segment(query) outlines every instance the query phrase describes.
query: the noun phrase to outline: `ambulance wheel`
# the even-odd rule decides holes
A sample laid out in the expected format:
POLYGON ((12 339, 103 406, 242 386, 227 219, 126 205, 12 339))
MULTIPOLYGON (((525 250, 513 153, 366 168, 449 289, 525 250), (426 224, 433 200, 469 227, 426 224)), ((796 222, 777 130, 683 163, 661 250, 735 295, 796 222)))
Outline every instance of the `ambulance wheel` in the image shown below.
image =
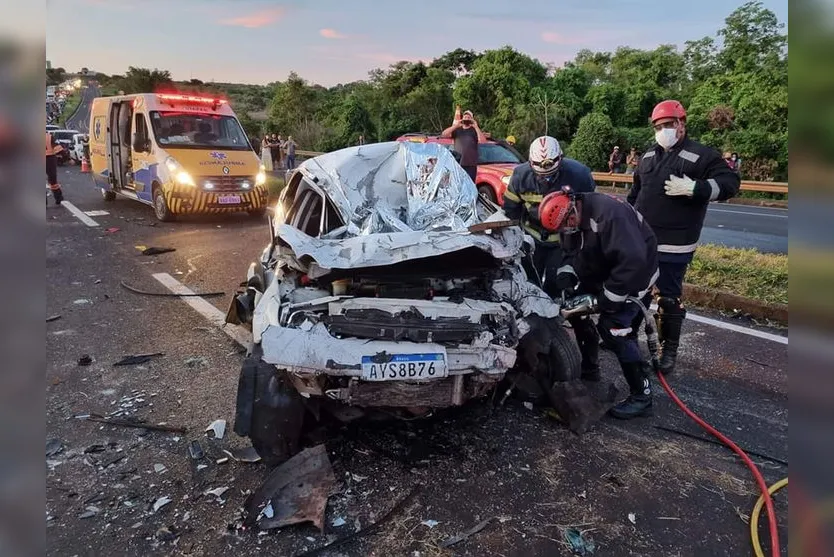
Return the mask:
POLYGON ((114 191, 110 190, 106 190, 102 188, 101 190, 102 198, 106 201, 112 201, 116 199, 116 194, 114 191))
POLYGON ((161 188, 157 186, 154 189, 154 211, 158 220, 162 222, 168 222, 174 220, 174 214, 171 212, 161 188))

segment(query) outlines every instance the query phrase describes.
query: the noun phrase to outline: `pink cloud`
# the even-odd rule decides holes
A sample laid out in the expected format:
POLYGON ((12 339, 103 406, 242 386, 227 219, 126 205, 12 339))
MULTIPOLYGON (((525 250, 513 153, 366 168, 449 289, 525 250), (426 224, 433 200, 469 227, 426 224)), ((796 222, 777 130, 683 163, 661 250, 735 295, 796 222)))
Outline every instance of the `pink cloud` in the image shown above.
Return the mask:
POLYGON ((344 34, 338 32, 337 30, 329 28, 324 28, 319 31, 319 34, 323 37, 329 39, 345 39, 349 37, 344 34))
POLYGON ((236 26, 248 28, 258 28, 270 25, 280 20, 285 14, 285 8, 273 8, 275 9, 265 10, 248 15, 219 21, 222 25, 236 26))

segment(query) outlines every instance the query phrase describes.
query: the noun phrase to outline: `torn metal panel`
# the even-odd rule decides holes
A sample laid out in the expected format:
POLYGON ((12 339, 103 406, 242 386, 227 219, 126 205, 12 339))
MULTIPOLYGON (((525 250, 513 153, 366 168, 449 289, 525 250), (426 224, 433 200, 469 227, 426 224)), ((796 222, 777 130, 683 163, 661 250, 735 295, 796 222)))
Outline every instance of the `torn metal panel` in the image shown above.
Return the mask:
POLYGON ((504 228, 489 234, 472 233, 467 230, 457 231, 419 231, 376 234, 329 240, 312 237, 290 225, 282 224, 277 227, 277 235, 291 247, 293 258, 300 263, 307 256, 314 261, 305 269, 312 279, 326 275, 334 269, 347 269, 382 266, 441 255, 475 247, 488 253, 497 259, 511 259, 517 257, 523 242, 523 233, 519 227, 504 228))
POLYGON ((360 376, 362 357, 380 354, 413 354, 428 353, 441 354, 445 357, 450 375, 478 372, 490 374, 503 374, 514 365, 516 357, 515 349, 492 344, 486 347, 461 345, 450 347, 435 343, 398 342, 349 338, 338 339, 332 336, 323 323, 318 323, 308 330, 270 326, 262 333, 263 361, 294 373, 324 373, 334 376, 360 376))
POLYGON ((518 311, 523 318, 532 315, 536 315, 546 318, 552 318, 560 316, 560 305, 549 296, 539 287, 528 281, 523 269, 515 267, 511 269, 511 278, 492 282, 492 292, 501 299, 510 302, 518 311))
POLYGON ((489 316, 504 318, 508 318, 512 316, 515 310, 508 304, 469 299, 465 298, 458 302, 452 302, 446 297, 436 297, 431 300, 411 300, 368 298, 351 298, 329 304, 329 315, 341 315, 353 310, 378 310, 393 316, 403 313, 407 313, 413 310, 426 319, 463 318, 472 323, 481 323, 484 317, 489 316))
POLYGON ((454 230, 464 229, 477 222, 477 190, 474 183, 457 163, 448 149, 438 144, 421 144, 397 141, 352 147, 318 156, 303 162, 299 169, 311 186, 323 192, 331 201, 345 224, 344 233, 351 235, 444 228, 454 230))
POLYGON ((324 516, 328 497, 336 482, 325 445, 319 445, 302 451, 272 471, 266 480, 246 502, 247 518, 245 523, 249 526, 256 524, 262 530, 281 527, 302 522, 311 522, 321 530, 324 531, 324 516), (267 513, 262 512, 267 508, 271 508, 271 512, 267 513))
POLYGON ((457 375, 424 383, 410 383, 401 381, 391 382, 365 382, 354 379, 350 381, 347 387, 327 390, 328 398, 361 407, 377 407, 404 408, 425 407, 434 408, 438 407, 459 406, 466 400, 477 398, 484 395, 502 379, 498 376, 468 375, 457 375))

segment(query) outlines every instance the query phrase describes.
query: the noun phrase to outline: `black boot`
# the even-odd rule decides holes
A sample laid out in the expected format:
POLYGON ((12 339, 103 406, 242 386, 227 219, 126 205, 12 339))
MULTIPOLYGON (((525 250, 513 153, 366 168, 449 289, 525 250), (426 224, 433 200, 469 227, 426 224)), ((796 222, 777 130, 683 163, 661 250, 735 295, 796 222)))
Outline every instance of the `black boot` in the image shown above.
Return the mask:
POLYGON ((59 188, 52 190, 53 197, 55 200, 55 204, 60 206, 63 200, 63 194, 61 189, 59 186, 59 188))
POLYGON ((630 394, 627 399, 614 407, 609 411, 610 415, 618 419, 630 419, 638 417, 652 415, 652 391, 648 373, 649 365, 644 362, 621 363, 622 370, 630 389, 630 394))
POLYGON ((599 364, 599 336, 593 321, 588 317, 583 317, 571 320, 571 324, 574 329, 582 359, 581 362, 581 379, 586 381, 597 382, 601 379, 599 364))
POLYGON ((659 318, 660 356, 659 365, 661 374, 668 375, 674 372, 677 356, 682 325, 685 315, 685 311, 681 308, 676 308, 676 312, 663 312, 659 318))

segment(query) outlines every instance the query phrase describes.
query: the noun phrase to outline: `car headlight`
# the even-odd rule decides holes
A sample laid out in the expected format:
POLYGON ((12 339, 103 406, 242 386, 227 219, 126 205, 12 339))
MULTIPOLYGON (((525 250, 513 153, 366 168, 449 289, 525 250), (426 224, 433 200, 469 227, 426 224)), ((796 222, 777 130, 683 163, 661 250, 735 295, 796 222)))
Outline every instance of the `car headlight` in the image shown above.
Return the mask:
POLYGON ((260 186, 266 183, 266 174, 265 169, 262 165, 260 170, 256 176, 255 183, 256 186, 260 186))
POLYGON ((508 175, 501 177, 501 182, 506 186, 508 186, 510 181, 510 176, 508 175))

